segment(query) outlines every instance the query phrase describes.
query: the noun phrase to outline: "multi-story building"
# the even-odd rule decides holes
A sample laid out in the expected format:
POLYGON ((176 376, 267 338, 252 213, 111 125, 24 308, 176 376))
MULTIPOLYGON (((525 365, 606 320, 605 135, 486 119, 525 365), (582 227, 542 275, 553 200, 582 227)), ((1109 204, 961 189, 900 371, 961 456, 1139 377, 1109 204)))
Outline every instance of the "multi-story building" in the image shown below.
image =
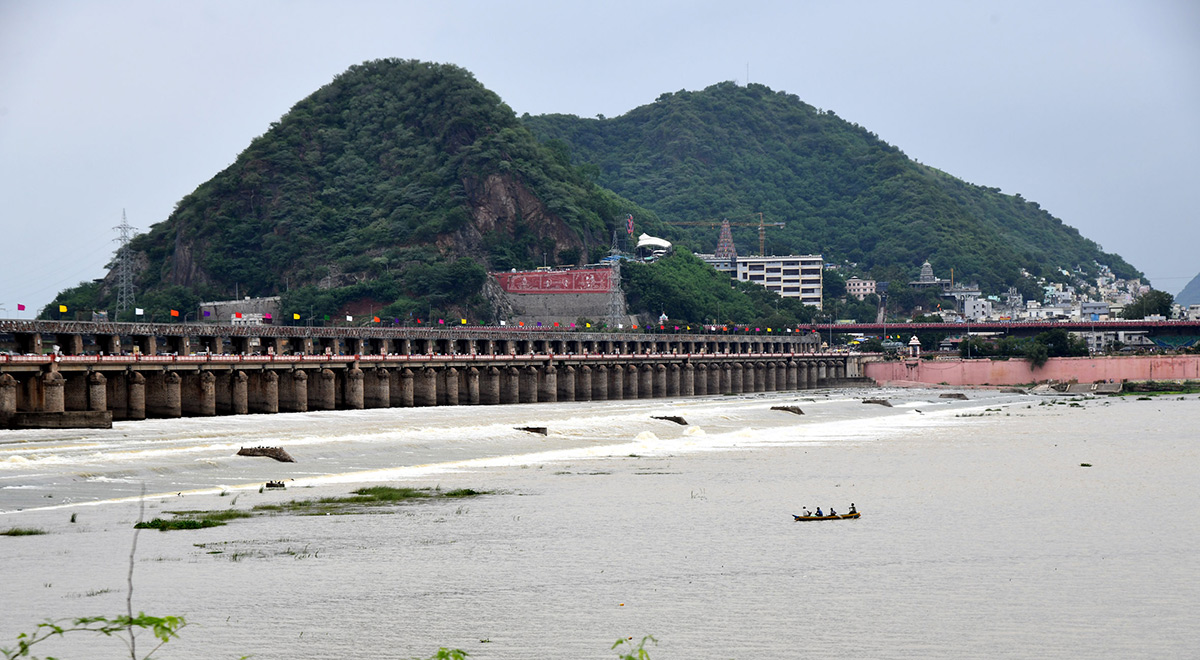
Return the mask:
POLYGON ((876 293, 876 284, 875 280, 866 280, 856 277, 852 277, 846 280, 846 290, 849 295, 852 295, 861 301, 868 295, 876 293))
POLYGON ((821 255, 787 255, 785 256, 767 256, 737 257, 735 276, 738 280, 758 283, 782 297, 791 298, 799 298, 803 303, 814 306, 818 309, 822 309, 823 259, 821 255))

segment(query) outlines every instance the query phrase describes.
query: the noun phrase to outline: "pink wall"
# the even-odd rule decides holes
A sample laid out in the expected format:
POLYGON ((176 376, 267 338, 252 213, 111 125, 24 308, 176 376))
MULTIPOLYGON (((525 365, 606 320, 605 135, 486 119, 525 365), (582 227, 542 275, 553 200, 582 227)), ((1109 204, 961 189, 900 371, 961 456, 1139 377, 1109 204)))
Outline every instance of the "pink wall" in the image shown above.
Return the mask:
POLYGON ((1200 355, 1182 356, 1137 356, 1078 358, 1053 358, 1040 368, 1033 370, 1026 359, 995 361, 986 359, 912 360, 885 362, 869 362, 864 365, 865 376, 881 384, 891 381, 908 381, 934 384, 943 383, 951 385, 1014 385, 1049 381, 1090 383, 1103 381, 1200 380, 1200 355))

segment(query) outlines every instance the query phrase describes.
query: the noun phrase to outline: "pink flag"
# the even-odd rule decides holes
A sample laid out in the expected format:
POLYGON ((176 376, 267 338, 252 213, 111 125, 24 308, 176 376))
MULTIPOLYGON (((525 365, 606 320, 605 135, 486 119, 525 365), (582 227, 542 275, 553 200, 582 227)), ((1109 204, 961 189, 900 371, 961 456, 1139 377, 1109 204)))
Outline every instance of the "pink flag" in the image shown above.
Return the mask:
POLYGON ((27 307, 23 304, 17 304, 17 307, 18 311, 24 311, 26 308, 27 307))

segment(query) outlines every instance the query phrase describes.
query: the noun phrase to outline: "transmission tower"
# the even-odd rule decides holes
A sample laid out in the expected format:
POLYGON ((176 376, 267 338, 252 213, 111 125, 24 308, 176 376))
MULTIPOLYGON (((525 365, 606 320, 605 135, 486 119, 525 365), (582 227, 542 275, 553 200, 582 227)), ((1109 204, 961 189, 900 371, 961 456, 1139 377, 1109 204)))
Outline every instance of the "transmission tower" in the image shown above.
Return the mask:
POLYGON ((124 208, 122 214, 122 224, 114 228, 121 233, 116 240, 120 243, 117 252, 117 293, 116 310, 118 315, 133 307, 135 302, 132 255, 129 245, 134 229, 127 221, 124 208))

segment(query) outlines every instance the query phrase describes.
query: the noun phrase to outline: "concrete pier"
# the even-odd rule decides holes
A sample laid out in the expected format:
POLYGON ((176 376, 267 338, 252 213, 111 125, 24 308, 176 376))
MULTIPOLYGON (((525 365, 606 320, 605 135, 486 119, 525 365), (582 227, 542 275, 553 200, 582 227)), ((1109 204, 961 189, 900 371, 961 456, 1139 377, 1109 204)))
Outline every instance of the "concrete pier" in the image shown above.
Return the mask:
POLYGON ((520 403, 534 403, 538 402, 539 388, 538 372, 536 367, 530 366, 522 370, 520 374, 519 388, 518 395, 520 403))
POLYGON ((558 373, 556 368, 552 366, 547 366, 541 370, 541 376, 539 380, 538 393, 538 400, 544 402, 556 402, 558 394, 557 379, 558 373))
POLYGON ((591 399, 597 401, 604 401, 609 399, 609 368, 604 365, 597 366, 592 374, 591 389, 591 399))

